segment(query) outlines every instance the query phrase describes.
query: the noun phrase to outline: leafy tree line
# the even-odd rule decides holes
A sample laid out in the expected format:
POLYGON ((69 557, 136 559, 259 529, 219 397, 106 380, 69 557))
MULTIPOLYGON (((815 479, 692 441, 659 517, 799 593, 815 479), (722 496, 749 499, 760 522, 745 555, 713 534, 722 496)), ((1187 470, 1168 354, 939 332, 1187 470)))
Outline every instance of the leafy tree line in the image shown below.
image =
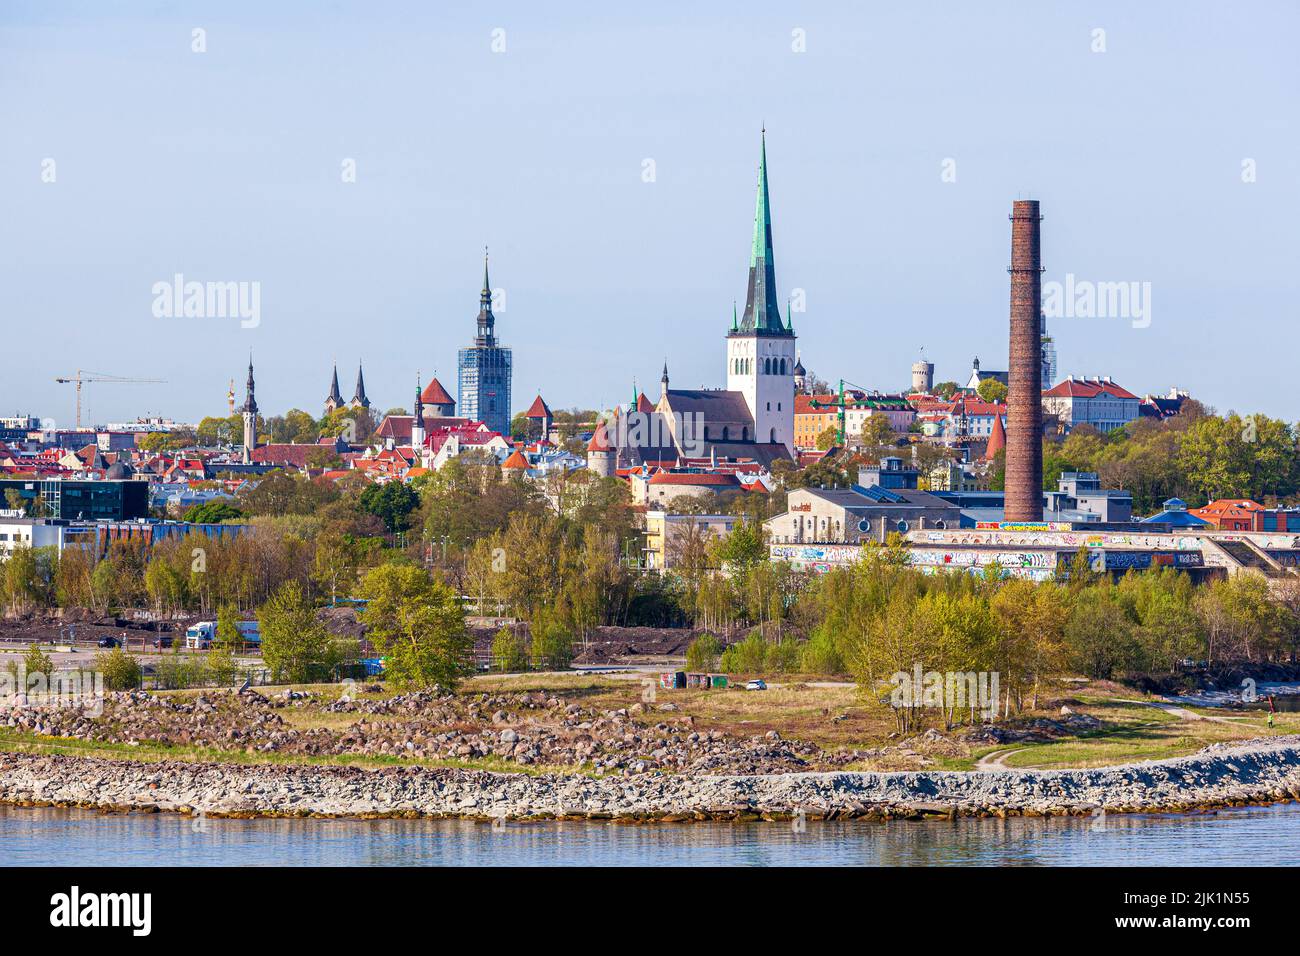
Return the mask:
MULTIPOLYGON (((1104 487, 1124 488, 1133 495, 1135 513, 1148 514, 1158 511, 1163 500, 1177 496, 1195 508, 1217 498, 1252 498, 1263 502, 1300 503, 1300 431, 1297 426, 1260 414, 1241 416, 1234 412, 1221 416, 1188 399, 1179 415, 1166 420, 1140 419, 1105 435, 1088 426, 1077 426, 1064 440, 1046 439, 1043 445, 1045 489, 1054 489, 1062 471, 1090 471, 1099 473, 1104 487)), ((990 486, 999 490, 1004 487, 1004 456, 999 457, 990 486)))
MULTIPOLYGON (((1286 579, 1272 593, 1264 579, 1244 574, 1196 587, 1186 575, 1167 567, 1129 573, 1118 581, 1089 570, 1086 554, 1078 555, 1067 573, 1045 582, 999 577, 994 569, 979 577, 959 570, 929 575, 907 564, 905 546, 896 541, 887 546, 867 545, 856 563, 805 579, 771 607, 785 618, 785 628, 759 626, 721 653, 721 669, 737 673, 791 672, 853 675, 867 692, 876 693, 881 682, 919 662, 926 671, 999 672, 1007 709, 1018 711, 1037 697, 1043 678, 1066 672, 1104 679, 1174 674, 1188 660, 1213 664, 1296 660, 1300 642, 1300 579, 1286 579)), ((900 713, 901 729, 913 729, 917 714, 900 713)), ((753 586, 738 580, 738 590, 753 586)), ((950 724, 962 715, 949 713, 950 724)))

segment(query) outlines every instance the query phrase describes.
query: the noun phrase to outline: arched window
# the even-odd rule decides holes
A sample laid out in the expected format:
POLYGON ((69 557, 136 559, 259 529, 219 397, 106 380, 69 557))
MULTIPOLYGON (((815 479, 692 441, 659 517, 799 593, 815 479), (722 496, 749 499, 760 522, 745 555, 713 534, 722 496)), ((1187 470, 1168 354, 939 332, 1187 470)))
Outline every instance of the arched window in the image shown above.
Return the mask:
POLYGON ((770 434, 770 442, 775 444, 777 441, 777 437, 776 432, 774 427, 770 434))
POLYGON ((784 375, 787 373, 786 362, 786 358, 781 358, 779 364, 779 374, 784 375))

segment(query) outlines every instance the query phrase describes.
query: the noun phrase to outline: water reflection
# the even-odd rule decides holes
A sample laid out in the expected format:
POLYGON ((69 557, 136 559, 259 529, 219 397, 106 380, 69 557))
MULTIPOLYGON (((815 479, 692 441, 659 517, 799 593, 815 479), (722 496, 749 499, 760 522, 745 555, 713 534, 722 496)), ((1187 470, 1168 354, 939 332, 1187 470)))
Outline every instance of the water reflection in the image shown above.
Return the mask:
POLYGON ((502 828, 457 821, 196 820, 165 814, 100 815, 84 811, 0 808, 0 861, 8 865, 278 865, 282 866, 373 865, 665 865, 813 866, 946 865, 1018 866, 1029 865, 1294 865, 1300 808, 1289 805, 1186 816, 1109 815, 1091 818, 1022 818, 933 822, 808 822, 803 833, 784 823, 627 826, 603 823, 509 824, 502 828))

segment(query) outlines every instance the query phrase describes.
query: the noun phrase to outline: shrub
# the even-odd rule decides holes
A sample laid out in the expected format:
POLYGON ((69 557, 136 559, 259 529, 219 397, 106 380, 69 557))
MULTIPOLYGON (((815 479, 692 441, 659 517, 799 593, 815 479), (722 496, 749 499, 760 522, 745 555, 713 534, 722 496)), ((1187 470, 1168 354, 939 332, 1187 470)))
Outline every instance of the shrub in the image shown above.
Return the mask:
POLYGON ((31 643, 23 658, 27 675, 42 674, 49 680, 53 674, 54 666, 52 659, 41 650, 37 645, 31 643))
POLYGON ((555 670, 567 668, 573 659, 572 636, 567 627, 559 620, 549 615, 541 614, 531 625, 532 634, 531 651, 533 666, 539 669, 548 669, 555 670))
POLYGON ((705 633, 696 638, 688 647, 686 657, 686 667, 692 671, 714 671, 718 669, 720 656, 723 650, 721 642, 713 634, 705 633))
POLYGON ((799 648, 799 670, 805 673, 830 675, 845 673, 847 669, 844 660, 829 633, 818 627, 807 642, 799 648))
POLYGON ((792 672, 798 670, 800 647, 793 639, 781 642, 767 645, 764 662, 766 670, 772 672, 792 672))
POLYGON ((758 632, 753 632, 741 641, 728 647, 722 654, 719 668, 728 673, 757 673, 764 669, 766 658, 767 644, 758 632))
POLYGON ((173 652, 159 658, 156 671, 158 687, 164 689, 184 689, 197 686, 203 686, 209 681, 209 671, 206 659, 198 655, 185 655, 180 652, 180 641, 173 644, 173 652))
POLYGON ((514 672, 526 670, 528 665, 527 647, 522 636, 516 634, 507 627, 502 627, 494 637, 491 649, 492 666, 497 670, 503 672, 514 672))
POLYGON ((141 667, 138 659, 118 647, 108 652, 97 654, 94 660, 94 668, 102 674, 105 689, 112 691, 124 691, 137 689, 140 685, 141 667))

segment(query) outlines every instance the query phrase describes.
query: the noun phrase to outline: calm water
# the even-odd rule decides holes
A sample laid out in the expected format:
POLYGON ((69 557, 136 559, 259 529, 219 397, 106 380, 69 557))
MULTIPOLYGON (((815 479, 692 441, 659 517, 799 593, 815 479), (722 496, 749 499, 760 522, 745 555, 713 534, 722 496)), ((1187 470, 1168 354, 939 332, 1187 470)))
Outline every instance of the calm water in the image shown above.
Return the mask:
POLYGON ((0 808, 0 863, 7 865, 481 865, 739 865, 743 866, 950 865, 1293 865, 1300 856, 1300 807, 1292 804, 1191 816, 1111 816, 1101 819, 1026 819, 884 824, 807 822, 805 833, 796 833, 789 823, 625 826, 599 823, 554 823, 493 826, 441 821, 207 820, 197 828, 195 820, 164 814, 104 816, 82 811, 0 808))

